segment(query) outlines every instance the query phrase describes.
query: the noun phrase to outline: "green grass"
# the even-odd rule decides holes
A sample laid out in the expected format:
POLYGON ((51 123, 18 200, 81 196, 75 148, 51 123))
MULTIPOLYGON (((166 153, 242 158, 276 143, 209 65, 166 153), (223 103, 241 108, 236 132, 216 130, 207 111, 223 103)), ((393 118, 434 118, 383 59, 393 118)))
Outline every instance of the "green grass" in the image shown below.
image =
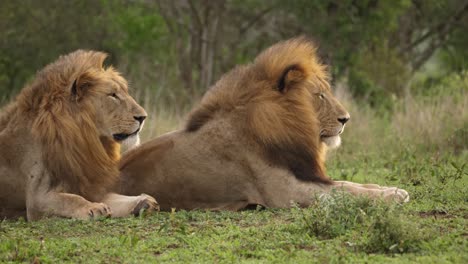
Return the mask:
POLYGON ((467 230, 467 186, 468 180, 466 162, 468 156, 466 152, 459 156, 448 154, 437 157, 430 153, 412 156, 410 152, 390 153, 388 158, 360 151, 352 155, 344 148, 342 154, 333 154, 329 163, 329 173, 335 178, 397 186, 407 189, 411 195, 412 201, 404 205, 392 205, 337 194, 307 209, 257 210, 238 212, 207 212, 203 211, 187 212, 160 213, 138 218, 116 219, 104 219, 90 222, 61 219, 51 219, 30 223, 23 221, 0 221, 0 262, 31 262, 37 260, 43 263, 68 262, 102 263, 185 262, 267 262, 286 263, 363 262, 383 262, 468 263, 467 230))
MULTIPOLYGON (((432 102, 403 109, 386 118, 379 117, 374 111, 350 101, 344 101, 351 113, 352 119, 343 136, 343 146, 330 154, 327 162, 328 174, 334 179, 401 187, 410 193, 411 201, 405 205, 386 204, 337 194, 306 209, 295 208, 280 210, 269 209, 238 212, 187 212, 159 213, 138 218, 116 219, 104 219, 90 222, 62 219, 51 219, 29 223, 24 221, 0 221, 0 262, 85 263, 143 263, 166 262, 227 263, 231 262, 272 263, 363 263, 367 262, 394 263, 468 263, 468 164, 468 131, 466 106, 468 97, 464 92, 456 105, 445 103, 444 107, 436 107, 432 102), (432 121, 425 123, 417 119, 420 113, 429 113, 432 121), (449 113, 443 109, 453 109, 449 113)), ((151 107, 151 103, 146 101, 145 106, 150 112, 150 119, 143 135, 147 139, 176 128, 181 124, 184 114, 168 109, 151 107)))

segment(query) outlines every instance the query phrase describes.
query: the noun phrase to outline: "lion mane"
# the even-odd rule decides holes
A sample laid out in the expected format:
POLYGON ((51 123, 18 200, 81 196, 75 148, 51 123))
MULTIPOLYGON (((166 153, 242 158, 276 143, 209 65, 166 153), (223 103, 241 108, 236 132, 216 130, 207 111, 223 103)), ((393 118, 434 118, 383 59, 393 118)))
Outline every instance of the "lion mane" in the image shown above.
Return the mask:
POLYGON ((76 93, 77 78, 85 89, 89 86, 110 74, 119 74, 111 67, 103 69, 103 63, 107 55, 101 52, 79 50, 66 56, 61 56, 56 62, 45 67, 37 76, 33 83, 23 90, 16 100, 20 111, 30 125, 31 131, 35 138, 42 146, 42 155, 43 161, 51 176, 50 187, 54 187, 60 184, 65 184, 66 188, 75 193, 90 197, 107 192, 118 181, 118 169, 117 164, 120 154, 120 145, 113 141, 100 138, 94 120, 94 109, 88 104, 73 104, 70 100, 80 100, 78 93, 71 97, 69 92, 76 93))
POLYGON ((119 178, 118 164, 120 157, 120 143, 138 142, 138 134, 148 113, 129 95, 127 81, 112 67, 102 67, 107 54, 100 52, 79 50, 59 58, 37 73, 35 79, 21 90, 13 102, 0 110, 0 217, 14 218, 25 215, 31 221, 51 216, 81 219, 92 219, 100 217, 123 217, 140 214, 140 208, 149 211, 158 210, 158 204, 154 198, 145 194, 126 196, 115 192, 119 178))
POLYGON ((233 109, 245 106, 245 115, 247 122, 238 124, 245 127, 239 129, 254 142, 258 142, 266 159, 272 164, 290 169, 297 178, 304 181, 331 183, 330 179, 326 176, 324 162, 325 147, 319 140, 319 125, 316 112, 310 107, 311 103, 304 84, 329 88, 326 67, 319 62, 316 55, 316 48, 307 38, 303 37, 282 44, 273 46, 261 53, 252 64, 238 67, 221 78, 205 96, 200 104, 189 116, 186 128, 188 132, 195 132, 218 113, 229 112, 233 109), (281 91, 280 93, 270 87, 275 87, 281 91))

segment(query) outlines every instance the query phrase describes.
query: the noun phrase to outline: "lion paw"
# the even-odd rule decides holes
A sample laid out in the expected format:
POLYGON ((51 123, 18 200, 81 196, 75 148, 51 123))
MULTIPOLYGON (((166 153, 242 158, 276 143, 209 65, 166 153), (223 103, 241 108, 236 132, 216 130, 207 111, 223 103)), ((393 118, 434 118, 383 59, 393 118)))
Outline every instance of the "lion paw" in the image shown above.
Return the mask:
POLYGON ((159 205, 156 200, 152 197, 148 195, 145 194, 141 194, 137 203, 137 204, 132 211, 132 214, 136 216, 138 216, 140 213, 142 209, 148 212, 159 211, 160 209, 159 205))
POLYGON ((88 219, 107 218, 111 216, 112 214, 111 210, 109 206, 103 203, 90 203, 90 205, 86 206, 83 211, 83 215, 86 217, 82 217, 80 218, 88 219))
POLYGON ((383 191, 383 198, 386 200, 399 202, 397 203, 405 203, 409 201, 409 193, 406 191, 402 189, 400 189, 396 187, 386 187, 383 191))

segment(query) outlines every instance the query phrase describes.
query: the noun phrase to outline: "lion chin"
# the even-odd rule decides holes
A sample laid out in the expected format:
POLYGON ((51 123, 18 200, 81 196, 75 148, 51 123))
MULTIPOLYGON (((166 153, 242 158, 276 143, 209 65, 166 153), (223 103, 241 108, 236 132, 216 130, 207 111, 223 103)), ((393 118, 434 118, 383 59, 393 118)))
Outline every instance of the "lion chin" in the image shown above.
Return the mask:
POLYGON ((341 144, 341 138, 338 134, 337 136, 323 137, 321 138, 322 142, 326 144, 327 147, 331 149, 338 148, 341 144))
POLYGON ((121 142, 121 146, 123 147, 124 151, 130 150, 134 148, 135 148, 140 145, 140 137, 138 133, 127 138, 121 142))

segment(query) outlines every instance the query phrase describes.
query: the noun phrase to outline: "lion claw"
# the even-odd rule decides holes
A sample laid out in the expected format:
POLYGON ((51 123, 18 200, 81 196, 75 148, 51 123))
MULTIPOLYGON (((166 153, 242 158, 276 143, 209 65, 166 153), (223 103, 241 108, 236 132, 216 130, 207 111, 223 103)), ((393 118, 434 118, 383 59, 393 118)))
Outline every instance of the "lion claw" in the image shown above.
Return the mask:
POLYGON ((139 216, 142 209, 143 210, 148 212, 159 211, 160 209, 159 205, 157 202, 154 198, 150 196, 145 194, 141 194, 140 197, 140 199, 135 207, 132 211, 132 214, 135 216, 139 216))
POLYGON ((110 207, 103 203, 92 203, 87 209, 87 213, 88 219, 107 218, 111 216, 112 214, 110 207))

